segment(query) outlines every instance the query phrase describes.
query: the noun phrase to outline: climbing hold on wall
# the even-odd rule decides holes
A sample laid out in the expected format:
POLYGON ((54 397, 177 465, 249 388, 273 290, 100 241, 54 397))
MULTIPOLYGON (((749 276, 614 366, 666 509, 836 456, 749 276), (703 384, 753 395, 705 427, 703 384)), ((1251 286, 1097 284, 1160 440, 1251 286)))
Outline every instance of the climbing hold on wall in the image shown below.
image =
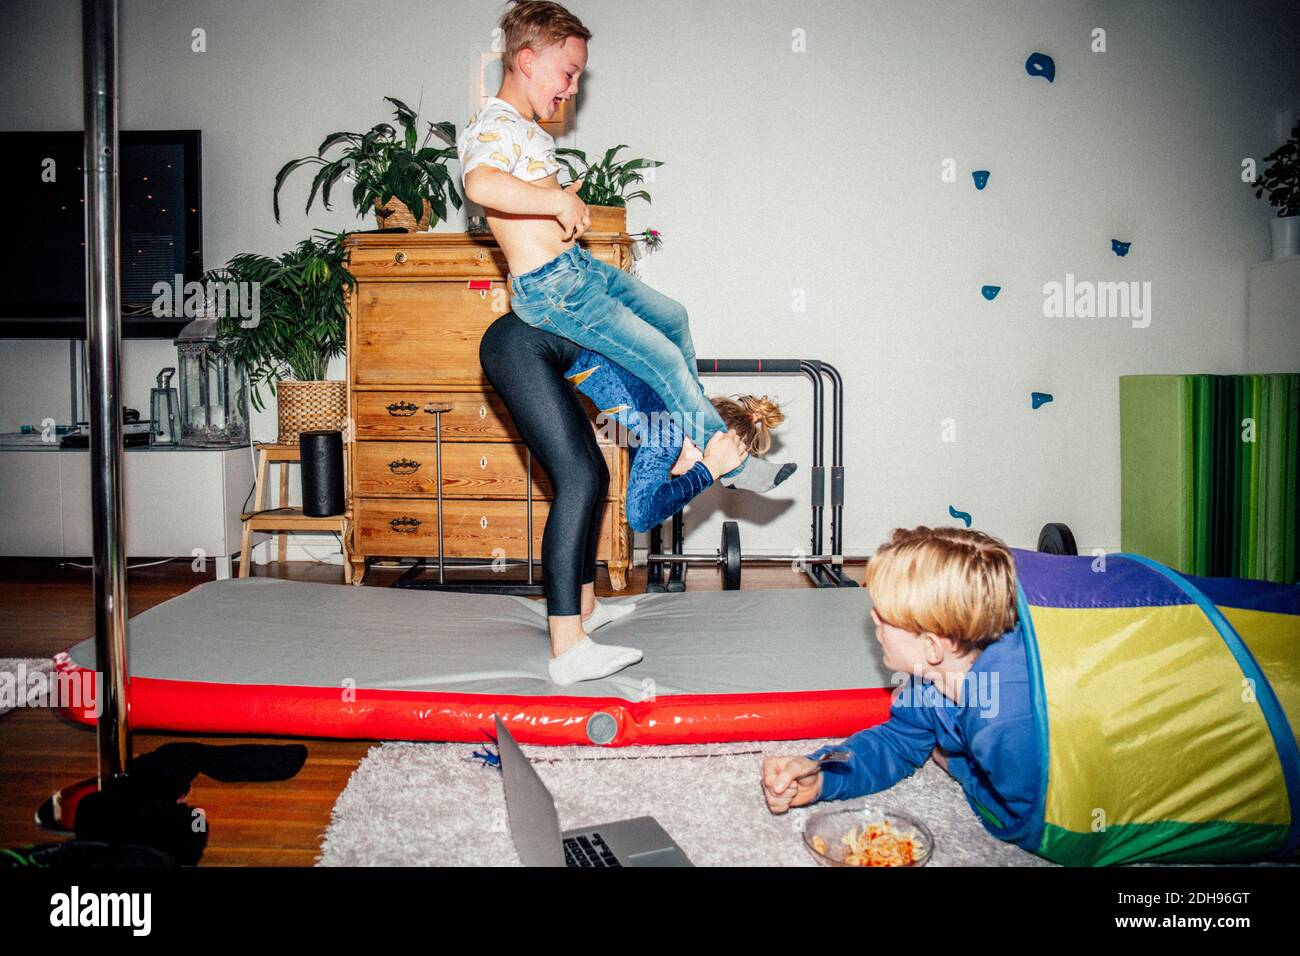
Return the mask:
POLYGON ((1053 401, 1054 397, 1050 393, 1036 392, 1031 392, 1031 404, 1033 409, 1037 409, 1045 404, 1053 401))
POLYGON ((1001 287, 993 285, 985 285, 981 287, 981 293, 985 299, 991 301, 997 296, 1000 291, 1001 287))
POLYGON ((974 183, 977 190, 983 190, 987 184, 990 173, 988 170, 976 170, 971 172, 974 183))
POLYGON ((1033 52, 1026 61, 1025 66, 1026 71, 1030 77, 1041 76, 1050 82, 1054 82, 1055 72, 1055 66, 1053 58, 1041 52, 1033 52))
POLYGON ((968 512, 958 511, 951 505, 950 505, 948 510, 951 517, 962 520, 967 528, 971 527, 972 520, 971 516, 968 512))
POLYGON ((1118 256, 1122 257, 1127 255, 1132 242, 1126 242, 1115 239, 1112 239, 1111 246, 1114 253, 1118 256))

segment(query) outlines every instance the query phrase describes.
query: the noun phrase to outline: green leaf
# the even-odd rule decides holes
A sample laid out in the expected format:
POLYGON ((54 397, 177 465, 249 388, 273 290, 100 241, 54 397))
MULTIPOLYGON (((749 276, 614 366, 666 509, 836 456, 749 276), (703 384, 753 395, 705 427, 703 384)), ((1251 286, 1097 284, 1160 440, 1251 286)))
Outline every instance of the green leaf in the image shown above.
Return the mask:
POLYGON ((280 215, 278 200, 278 195, 281 188, 288 175, 295 169, 308 163, 323 163, 318 157, 305 157, 300 159, 288 161, 276 174, 273 195, 273 210, 275 219, 279 223, 280 215))
MULTIPOLYGON (((314 178, 304 212, 308 212, 320 186, 326 182, 339 164, 335 163, 322 167, 314 178)), ((330 209, 328 203, 325 203, 325 208, 330 209)))
POLYGON ((384 96, 384 99, 393 104, 397 108, 396 113, 398 120, 404 124, 408 124, 414 121, 416 114, 411 108, 401 101, 393 97, 384 96))
POLYGON ((451 148, 451 152, 455 154, 456 128, 454 124, 448 121, 443 121, 436 123, 429 123, 430 132, 439 136, 443 141, 448 143, 451 148))
POLYGON ((346 141, 356 143, 359 139, 358 134, 346 132, 336 132, 331 134, 323 140, 317 151, 317 156, 322 156, 327 149, 339 142, 346 141))

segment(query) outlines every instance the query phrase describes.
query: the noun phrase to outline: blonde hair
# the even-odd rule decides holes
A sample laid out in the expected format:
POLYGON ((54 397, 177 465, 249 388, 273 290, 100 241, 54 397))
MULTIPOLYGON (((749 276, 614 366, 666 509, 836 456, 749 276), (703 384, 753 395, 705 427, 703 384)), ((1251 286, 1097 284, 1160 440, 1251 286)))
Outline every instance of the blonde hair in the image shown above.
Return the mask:
POLYGON ((1002 541, 983 532, 959 528, 931 528, 922 526, 911 529, 893 529, 890 540, 870 555, 864 581, 880 619, 913 633, 931 632, 953 641, 962 656, 984 649, 1017 623, 1015 571, 1012 555, 1002 541))
POLYGON ((769 431, 783 422, 785 417, 778 404, 771 400, 765 395, 760 398, 752 395, 736 395, 729 397, 713 396, 710 400, 728 427, 736 431, 742 442, 751 454, 761 457, 770 450, 772 441, 769 431))
POLYGON ((587 41, 593 36, 580 20, 559 4, 545 0, 520 0, 502 18, 499 25, 504 37, 503 62, 507 71, 514 71, 517 53, 524 48, 530 48, 539 53, 553 44, 563 44, 568 36, 577 36, 587 41))

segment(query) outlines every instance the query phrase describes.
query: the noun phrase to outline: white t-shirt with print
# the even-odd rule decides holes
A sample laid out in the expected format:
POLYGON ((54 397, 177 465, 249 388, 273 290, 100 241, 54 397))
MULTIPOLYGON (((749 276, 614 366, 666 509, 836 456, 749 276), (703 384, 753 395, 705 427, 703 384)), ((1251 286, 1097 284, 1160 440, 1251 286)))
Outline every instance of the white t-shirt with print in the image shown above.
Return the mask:
POLYGON ((471 118, 457 139, 457 150, 461 166, 462 184, 469 171, 482 165, 508 172, 525 181, 535 181, 553 174, 560 169, 555 157, 556 144, 553 138, 534 121, 526 120, 511 104, 491 95, 471 118))

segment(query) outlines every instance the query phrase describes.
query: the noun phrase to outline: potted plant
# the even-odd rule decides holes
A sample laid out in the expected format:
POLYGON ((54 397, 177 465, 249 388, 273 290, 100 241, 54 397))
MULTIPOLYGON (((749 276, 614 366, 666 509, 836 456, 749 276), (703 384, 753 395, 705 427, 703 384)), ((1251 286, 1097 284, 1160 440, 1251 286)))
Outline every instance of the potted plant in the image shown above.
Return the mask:
POLYGON ((1279 207, 1278 216, 1270 221, 1270 233, 1273 260, 1300 254, 1300 163, 1298 152, 1298 140, 1300 129, 1300 125, 1292 128, 1290 138, 1263 160, 1272 163, 1263 173, 1262 177, 1249 184, 1255 187, 1256 198, 1260 198, 1266 190, 1269 194, 1269 204, 1279 207))
POLYGON ((329 360, 344 352, 346 343, 346 298, 356 281, 345 266, 344 234, 317 229, 322 238, 306 238, 293 249, 275 258, 251 253, 235 255, 224 268, 205 272, 204 283, 257 282, 259 309, 254 319, 231 316, 219 317, 214 349, 244 365, 251 385, 251 404, 263 410, 257 386, 264 382, 278 398, 278 443, 296 443, 301 430, 343 430, 346 419, 346 382, 324 380, 329 360))
POLYGON ((583 183, 577 195, 589 206, 592 232, 627 232, 626 203, 632 199, 643 198, 649 203, 652 197, 644 190, 624 194, 630 185, 644 181, 638 169, 662 166, 664 162, 645 159, 633 159, 615 163, 613 156, 626 145, 619 145, 609 149, 597 165, 589 165, 584 151, 570 148, 556 149, 557 160, 569 174, 568 184, 581 179, 583 183), (581 172, 577 172, 567 156, 575 157, 584 166, 581 172))
POLYGON ((390 123, 379 123, 365 133, 333 132, 321 143, 316 155, 289 161, 277 172, 273 196, 273 209, 277 223, 280 217, 278 199, 281 188, 289 174, 302 165, 313 164, 321 166, 314 178, 305 208, 308 212, 319 190, 325 207, 329 209, 330 189, 344 176, 355 183, 352 198, 360 218, 373 208, 381 228, 399 227, 412 232, 423 231, 447 219, 447 197, 458 210, 463 203, 444 162, 457 157, 454 125, 449 122, 431 123, 422 143, 417 147, 417 114, 401 101, 391 97, 383 97, 396 107, 395 117, 402 131, 400 136, 390 123), (347 143, 343 152, 331 161, 325 158, 326 150, 347 143), (443 149, 425 145, 434 133, 449 145, 443 149), (418 223, 411 210, 422 210, 418 223))

